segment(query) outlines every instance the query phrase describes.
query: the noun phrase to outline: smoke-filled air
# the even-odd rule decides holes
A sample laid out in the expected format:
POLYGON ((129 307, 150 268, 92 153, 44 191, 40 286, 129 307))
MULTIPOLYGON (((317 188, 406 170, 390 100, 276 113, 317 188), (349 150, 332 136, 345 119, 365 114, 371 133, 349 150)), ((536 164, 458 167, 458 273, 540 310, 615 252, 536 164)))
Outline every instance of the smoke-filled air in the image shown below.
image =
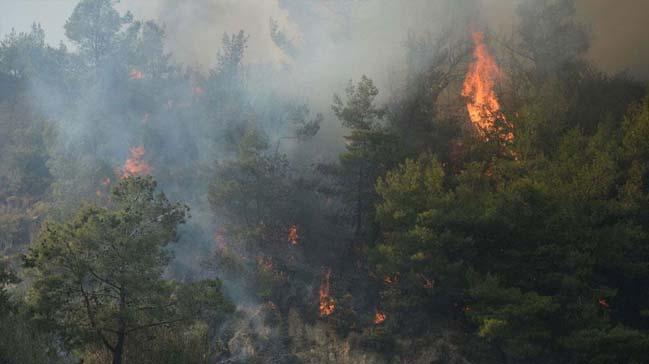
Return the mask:
POLYGON ((0 364, 518 364, 647 364, 649 346, 649 2, 631 0, 0 0, 0 364))

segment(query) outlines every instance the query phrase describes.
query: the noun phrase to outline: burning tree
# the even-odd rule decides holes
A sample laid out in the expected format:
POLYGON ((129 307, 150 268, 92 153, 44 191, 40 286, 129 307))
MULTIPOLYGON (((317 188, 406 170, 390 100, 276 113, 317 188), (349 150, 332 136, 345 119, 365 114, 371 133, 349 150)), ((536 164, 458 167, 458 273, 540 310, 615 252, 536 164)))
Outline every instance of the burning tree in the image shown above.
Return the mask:
POLYGON ((479 32, 473 33, 474 51, 474 61, 470 66, 465 78, 462 90, 462 96, 468 100, 466 105, 471 122, 482 137, 487 138, 489 134, 496 132, 500 134, 501 127, 496 123, 500 122, 504 122, 509 130, 504 131, 499 137, 501 140, 508 141, 513 140, 513 134, 511 131, 511 126, 505 118, 501 110, 501 106, 495 91, 496 81, 502 77, 502 72, 487 48, 484 42, 484 34, 479 32))
POLYGON ((374 324, 378 325, 383 323, 386 320, 387 316, 385 313, 377 308, 375 312, 374 320, 374 324))
POLYGON ((323 276, 319 290, 319 313, 321 317, 325 317, 330 315, 334 312, 335 308, 335 300, 330 294, 330 281, 331 269, 327 268, 323 276))
POLYGON ((151 173, 153 169, 147 162, 143 160, 144 154, 147 152, 143 146, 138 146, 129 149, 130 155, 127 159, 123 167, 122 178, 133 176, 147 175, 151 173))

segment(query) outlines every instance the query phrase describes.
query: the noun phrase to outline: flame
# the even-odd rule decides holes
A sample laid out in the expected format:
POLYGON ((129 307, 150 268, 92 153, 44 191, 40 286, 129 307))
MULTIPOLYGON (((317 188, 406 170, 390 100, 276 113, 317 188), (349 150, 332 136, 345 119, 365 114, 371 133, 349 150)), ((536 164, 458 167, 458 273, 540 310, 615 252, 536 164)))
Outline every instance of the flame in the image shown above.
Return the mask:
MULTIPOLYGON (((502 77, 502 73, 500 69, 484 43, 484 34, 476 31, 473 35, 473 40, 475 45, 474 52, 474 61, 470 66, 465 78, 462 91, 462 96, 468 99, 467 108, 471 120, 473 124, 483 136, 485 132, 494 130, 496 127, 496 120, 506 121, 501 111, 501 106, 494 90, 495 85, 497 80, 502 77)), ((514 137, 510 130, 500 137, 507 141, 511 141, 514 137)))
POLYGON ((398 272, 390 276, 391 275, 387 275, 383 277, 383 281, 386 285, 390 285, 398 282, 400 278, 400 274, 398 272))
POLYGON ((603 308, 607 308, 606 309, 610 308, 610 306, 606 299, 604 298, 600 298, 598 301, 599 305, 603 308))
POLYGON ((132 69, 129 73, 129 77, 134 80, 139 80, 143 79, 144 75, 143 72, 137 69, 132 69))
POLYGON ((329 292, 330 288, 330 281, 331 269, 328 267, 322 280, 319 291, 319 312, 321 317, 329 316, 334 312, 335 306, 335 302, 334 298, 330 296, 329 292))
POLYGON ((374 324, 378 325, 383 323, 386 319, 386 314, 378 309, 376 309, 374 320, 374 324))
POLYGON ((146 152, 145 147, 140 146, 130 148, 130 156, 126 161, 123 168, 122 178, 125 178, 131 176, 143 175, 150 174, 153 170, 151 166, 146 162, 142 160, 142 158, 146 152))
POLYGON ((297 228, 298 227, 294 224, 290 226, 288 232, 288 241, 293 245, 297 245, 299 237, 297 228))

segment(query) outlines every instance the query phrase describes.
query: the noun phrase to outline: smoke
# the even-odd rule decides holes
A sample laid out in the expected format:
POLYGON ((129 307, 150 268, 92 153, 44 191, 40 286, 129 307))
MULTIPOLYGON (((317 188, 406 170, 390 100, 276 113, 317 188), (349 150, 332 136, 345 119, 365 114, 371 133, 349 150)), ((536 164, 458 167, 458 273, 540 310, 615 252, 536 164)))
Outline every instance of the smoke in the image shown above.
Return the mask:
MULTIPOLYGON (((250 35, 248 61, 254 63, 270 62, 276 65, 299 65, 293 71, 295 86, 302 95, 304 87, 322 86, 318 94, 330 99, 330 92, 346 80, 364 73, 370 75, 382 86, 394 84, 389 74, 397 74, 403 61, 403 43, 409 34, 437 36, 442 29, 452 28, 466 32, 468 28, 477 25, 489 27, 492 31, 507 34, 512 32, 516 22, 516 8, 523 0, 273 0, 201 0, 189 1, 155 0, 148 1, 126 0, 119 5, 124 9, 130 9, 139 18, 154 19, 165 24, 168 36, 168 46, 178 59, 187 64, 208 67, 214 64, 222 33, 244 30, 250 35), (279 28, 298 51, 290 56, 270 39, 269 20, 275 20, 279 28)), ((577 15, 582 22, 590 27, 593 42, 588 58, 607 72, 628 70, 632 75, 645 78, 649 77, 649 30, 644 24, 644 14, 649 13, 649 3, 627 0, 612 2, 605 0, 577 0, 577 15)))
POLYGON ((633 76, 645 80, 649 79, 649 28, 647 24, 647 16, 649 12, 649 1, 621 0, 616 1, 602 0, 577 0, 578 15, 591 27, 592 43, 587 57, 604 70, 611 73, 627 71, 633 76))
MULTIPOLYGON (((166 25, 168 40, 167 45, 178 60, 190 65, 201 65, 205 69, 214 64, 223 33, 244 30, 250 35, 249 61, 258 62, 270 60, 276 64, 290 63, 292 59, 273 43, 269 33, 269 18, 274 19, 289 40, 297 42, 303 58, 307 54, 319 62, 303 72, 317 70, 329 76, 328 69, 341 71, 333 84, 361 73, 386 73, 386 65, 393 66, 398 49, 409 32, 422 34, 439 29, 443 25, 454 24, 458 29, 469 26, 469 17, 479 18, 493 30, 510 34, 516 21, 515 10, 520 2, 533 0, 275 0, 122 0, 118 5, 121 11, 130 10, 139 18, 156 20, 166 25)), ((592 40, 588 58, 605 71, 612 73, 627 70, 635 77, 649 80, 649 27, 645 26, 649 2, 633 0, 576 0, 578 18, 590 27, 592 40)), ((0 0, 0 33, 5 34, 14 28, 18 31, 28 31, 33 22, 42 23, 50 45, 66 41, 62 27, 78 0, 0 0)))
MULTIPOLYGON (((200 69, 205 75, 216 65, 224 33, 232 34, 242 30, 249 36, 245 59, 248 66, 247 97, 260 124, 271 124, 283 111, 277 100, 309 105, 312 112, 329 112, 333 94, 342 92, 350 78, 357 79, 364 74, 373 79, 385 97, 399 88, 406 70, 406 42, 412 35, 431 42, 442 36, 463 38, 475 28, 486 28, 503 35, 513 34, 516 24, 516 8, 520 2, 541 0, 123 0, 117 5, 120 12, 130 10, 137 19, 152 20, 163 25, 166 33, 165 46, 177 62, 200 69)), ((101 179, 114 175, 113 168, 123 165, 131 148, 146 144, 156 178, 171 198, 185 201, 192 206, 192 219, 181 231, 184 245, 176 252, 182 263, 177 276, 200 267, 201 260, 211 253, 212 236, 216 224, 206 197, 208 175, 214 159, 230 157, 221 150, 213 153, 214 144, 224 139, 210 133, 215 118, 209 119, 200 107, 205 106, 199 95, 192 95, 193 79, 173 78, 177 85, 150 84, 145 80, 129 79, 129 69, 117 61, 112 66, 101 70, 89 80, 77 80, 80 89, 73 94, 66 94, 65 85, 34 80, 31 90, 33 100, 57 127, 56 159, 48 162, 57 183, 54 192, 57 196, 80 194, 84 185, 92 196, 101 179)), ((587 57, 606 71, 617 72, 626 69, 636 77, 649 78, 649 27, 645 26, 644 14, 649 13, 649 3, 635 0, 577 0, 577 12, 581 21, 589 25, 593 40, 587 57)), ((20 32, 33 21, 43 22, 50 44, 63 40, 63 25, 78 0, 40 1, 22 1, 0 0, 0 32, 8 32, 14 24, 20 32)), ((310 150, 292 153, 310 161, 319 161, 319 153, 331 159, 343 144, 340 136, 345 133, 329 114, 318 139, 309 145, 310 150)), ((235 281, 225 281, 226 289, 239 302, 255 301, 235 281)), ((255 320, 255 331, 268 330, 255 320)), ((292 147, 288 141, 281 146, 284 153, 292 147)), ((258 313, 248 313, 249 317, 259 320, 258 313)), ((271 138, 277 139, 282 131, 277 131, 271 138)))
MULTIPOLYGON (((350 78, 357 79, 364 73, 375 81, 383 98, 399 89, 407 67, 405 42, 413 35, 430 41, 442 36, 463 37, 474 28, 486 28, 501 34, 512 34, 516 24, 516 8, 522 0, 176 0, 123 0, 116 5, 121 12, 132 11, 136 19, 151 19, 163 25, 166 33, 165 46, 177 62, 198 68, 206 73, 216 65, 224 33, 235 33, 243 29, 249 36, 245 59, 249 67, 248 98, 261 123, 269 123, 280 113, 277 100, 309 105, 312 112, 329 112, 333 94, 342 92, 350 78)), ((57 121, 59 148, 72 156, 85 155, 79 152, 91 143, 93 156, 100 156, 101 161, 79 163, 81 171, 52 167, 62 175, 59 179, 83 173, 101 178, 126 160, 129 148, 146 144, 158 144, 161 150, 151 154, 156 172, 163 179, 161 165, 173 165, 188 161, 197 169, 214 161, 213 146, 215 137, 208 138, 205 128, 178 124, 177 119, 199 119, 202 113, 180 105, 193 105, 190 81, 179 82, 176 88, 167 85, 165 94, 147 96, 147 102, 136 102, 141 94, 151 94, 135 81, 127 81, 129 70, 100 69, 102 83, 80 82, 84 86, 72 105, 66 105, 64 85, 33 80, 32 97, 51 121, 57 121), (177 105, 173 110, 151 106, 172 101, 177 105), (114 85, 125 85, 124 90, 116 93, 114 85), (98 126, 96 120, 108 121, 98 126)), ((578 15, 583 22, 590 24, 593 40, 588 56, 607 71, 616 72, 626 68, 637 77, 649 77, 649 44, 645 40, 649 32, 641 17, 649 6, 632 0, 623 0, 613 3, 603 0, 577 0, 578 15)), ((0 0, 5 15, 0 15, 3 31, 8 31, 15 20, 17 27, 39 20, 54 30, 44 29, 47 35, 57 37, 63 34, 62 27, 77 0, 60 0, 46 5, 66 10, 37 15, 38 1, 11 2, 0 0)), ((331 115, 326 116, 318 141, 298 154, 306 159, 322 161, 314 157, 333 158, 343 145, 341 136, 345 133, 331 115)), ((210 226, 209 206, 194 206, 194 221, 203 226, 210 226)), ((164 188, 184 197, 185 185, 168 186, 164 188)), ((285 140, 282 151, 290 152, 291 142, 285 140)), ((205 196, 187 196, 189 200, 203 201, 205 196)), ((280 137, 281 130, 270 134, 271 139, 280 137)), ((47 38, 50 43, 57 43, 57 38, 47 38)), ((209 237, 212 233, 206 230, 202 235, 209 237)))
POLYGON ((202 0, 190 1, 162 0, 150 1, 126 0, 120 3, 120 8, 133 12, 137 19, 153 19, 165 25, 167 36, 167 45, 181 63, 206 67, 215 65, 218 50, 224 33, 235 33, 242 29, 250 35, 247 62, 257 63, 270 61, 279 64, 288 62, 286 57, 276 44, 272 42, 269 30, 269 19, 277 21, 289 38, 297 40, 300 35, 296 26, 289 17, 287 10, 281 7, 278 0, 202 0))

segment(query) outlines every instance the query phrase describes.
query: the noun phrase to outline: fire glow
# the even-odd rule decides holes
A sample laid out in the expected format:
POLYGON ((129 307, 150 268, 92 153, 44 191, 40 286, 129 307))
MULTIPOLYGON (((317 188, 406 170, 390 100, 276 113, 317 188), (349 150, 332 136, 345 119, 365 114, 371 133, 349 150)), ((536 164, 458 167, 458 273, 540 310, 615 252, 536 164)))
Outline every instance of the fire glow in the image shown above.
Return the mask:
POLYGON ((386 319, 387 318, 386 314, 378 309, 377 309, 375 313, 374 322, 374 324, 378 325, 383 323, 386 319))
POLYGON ((327 268, 322 280, 319 291, 319 313, 321 317, 329 316, 334 312, 335 308, 335 302, 334 298, 330 296, 330 281, 331 269, 327 268))
POLYGON ((126 178, 130 176, 147 175, 151 173, 153 169, 147 162, 143 160, 143 156, 145 155, 146 151, 143 146, 137 146, 129 149, 130 154, 125 163, 123 169, 122 178, 126 178))
POLYGON ((297 228, 298 227, 294 224, 290 226, 288 232, 288 241, 293 245, 297 245, 299 237, 297 228))
MULTIPOLYGON (((506 123, 504 116, 501 111, 501 106, 494 89, 497 80, 502 77, 502 73, 500 69, 484 43, 484 35, 480 32, 473 33, 474 51, 474 61, 470 66, 465 78, 461 95, 467 99, 467 108, 469 116, 473 124, 479 132, 484 136, 486 132, 493 131, 496 127, 496 121, 500 120, 506 123)), ((511 141, 513 137, 512 131, 507 131, 500 137, 506 141, 511 141)))
POLYGON ((144 75, 145 74, 141 71, 137 69, 132 69, 129 73, 129 77, 133 80, 139 80, 143 79, 144 75))

